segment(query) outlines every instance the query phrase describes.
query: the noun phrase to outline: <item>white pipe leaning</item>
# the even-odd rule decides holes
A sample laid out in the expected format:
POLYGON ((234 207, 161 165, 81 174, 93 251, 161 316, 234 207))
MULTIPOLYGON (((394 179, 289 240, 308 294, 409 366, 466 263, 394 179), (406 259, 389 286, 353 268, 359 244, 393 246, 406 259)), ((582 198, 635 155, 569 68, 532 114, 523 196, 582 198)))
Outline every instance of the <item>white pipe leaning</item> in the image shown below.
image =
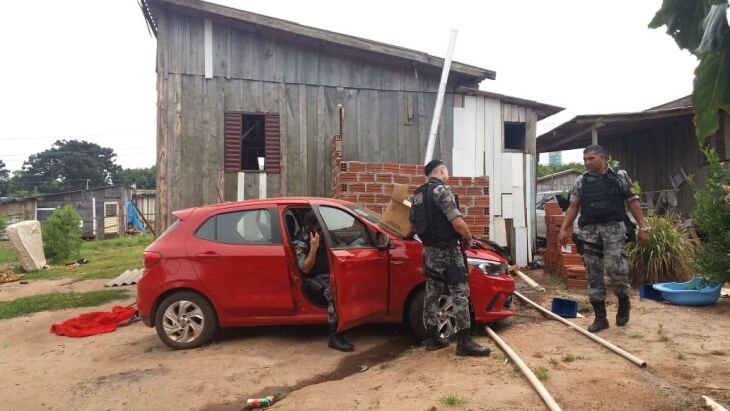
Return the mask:
POLYGON ((596 342, 611 350, 617 354, 627 359, 642 368, 646 367, 647 363, 643 360, 603 339, 563 318, 551 312, 527 298, 515 290, 514 294, 524 301, 548 316, 563 323, 596 342))
POLYGON ((449 44, 443 68, 432 120, 431 126, 428 139, 427 149, 424 161, 425 164, 432 160, 435 145, 435 141, 441 114, 445 91, 450 71, 451 63, 457 35, 457 30, 452 30, 451 32, 449 44))
POLYGON ((560 407, 545 388, 532 371, 522 360, 489 326, 485 326, 486 332, 520 369, 525 376, 532 385, 551 411, 561 411, 560 407))

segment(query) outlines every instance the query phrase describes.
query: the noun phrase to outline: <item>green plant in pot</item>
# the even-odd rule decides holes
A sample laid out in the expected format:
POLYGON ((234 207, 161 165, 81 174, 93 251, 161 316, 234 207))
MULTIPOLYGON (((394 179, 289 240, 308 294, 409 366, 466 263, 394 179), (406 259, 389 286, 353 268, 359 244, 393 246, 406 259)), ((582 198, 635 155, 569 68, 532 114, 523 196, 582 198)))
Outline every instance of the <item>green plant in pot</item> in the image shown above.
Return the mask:
POLYGON ((648 224, 651 228, 649 242, 644 248, 635 243, 630 243, 626 250, 629 262, 630 279, 633 284, 649 284, 661 282, 684 282, 695 275, 693 263, 697 255, 699 248, 696 242, 690 238, 686 229, 682 227, 680 216, 674 213, 665 215, 647 217, 648 224))
POLYGON ((570 191, 568 190, 563 190, 563 192, 555 196, 558 203, 560 207, 563 211, 567 210, 570 204, 570 191))

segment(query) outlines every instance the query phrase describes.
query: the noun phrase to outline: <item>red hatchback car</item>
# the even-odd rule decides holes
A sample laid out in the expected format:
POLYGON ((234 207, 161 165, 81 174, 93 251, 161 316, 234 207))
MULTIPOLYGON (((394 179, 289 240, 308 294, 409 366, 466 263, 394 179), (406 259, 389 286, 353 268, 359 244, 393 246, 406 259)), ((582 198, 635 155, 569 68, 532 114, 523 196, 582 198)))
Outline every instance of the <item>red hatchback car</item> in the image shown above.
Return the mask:
MULTIPOLYGON (((300 228, 305 213, 313 209, 323 228, 324 239, 329 255, 330 277, 339 317, 338 332, 365 323, 406 323, 420 339, 425 333, 422 318, 425 278, 423 272, 422 245, 418 240, 402 238, 380 225, 380 216, 356 204, 332 199, 307 197, 252 200, 199 207, 174 212, 177 221, 144 251, 144 273, 138 284, 137 305, 143 321, 147 326, 155 327, 161 340, 170 347, 178 349, 197 347, 210 341, 218 327, 300 324, 327 324, 326 304, 320 295, 313 295, 303 284, 291 243, 300 228)), ((512 300, 514 281, 509 275, 506 260, 487 246, 467 250, 470 278, 472 316, 476 323, 492 322, 514 315, 512 300)), ((455 334, 451 298, 445 294, 441 299, 440 332, 447 337, 455 334)))

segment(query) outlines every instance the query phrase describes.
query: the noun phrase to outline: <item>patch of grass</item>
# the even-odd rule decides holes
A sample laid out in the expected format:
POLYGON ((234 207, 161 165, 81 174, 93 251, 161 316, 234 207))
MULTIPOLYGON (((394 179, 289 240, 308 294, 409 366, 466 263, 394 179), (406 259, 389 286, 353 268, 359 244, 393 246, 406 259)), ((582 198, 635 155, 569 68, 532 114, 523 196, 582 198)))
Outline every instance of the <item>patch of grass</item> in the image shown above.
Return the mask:
POLYGON ((640 333, 636 332, 637 333, 631 333, 629 334, 629 338, 634 339, 639 339, 644 338, 644 335, 640 333))
POLYGON ((112 301, 125 299, 130 296, 130 290, 116 290, 104 290, 79 293, 75 292, 61 293, 56 292, 23 297, 13 300, 5 302, 0 302, 0 319, 7 319, 22 316, 36 312, 69 308, 97 306, 112 301))
POLYGON ((664 332, 663 325, 660 321, 660 323, 658 323, 657 331, 657 335, 659 336, 663 335, 664 332))
POLYGON ((439 399, 439 402, 445 405, 455 406, 464 404, 467 400, 457 395, 451 394, 448 395, 444 396, 439 399))
POLYGON ((89 260, 89 264, 82 265, 74 268, 68 268, 62 265, 52 267, 48 269, 26 274, 25 279, 31 280, 46 279, 71 278, 75 281, 81 281, 91 279, 106 279, 115 278, 124 271, 128 269, 143 268, 143 251, 153 240, 153 235, 147 234, 130 237, 126 237, 104 240, 83 242, 81 246, 80 257, 89 260))
POLYGON ((570 363, 576 360, 576 358, 573 354, 569 353, 567 353, 563 355, 561 359, 563 362, 570 363))
POLYGON ((542 367, 538 367, 533 369, 533 372, 537 378, 541 381, 545 381, 549 379, 549 372, 547 368, 542 367))
POLYGON ((559 290, 563 291, 567 290, 567 287, 565 283, 561 277, 553 276, 552 279, 552 285, 559 290))
POLYGON ((3 243, 5 244, 0 245, 0 266, 7 264, 11 264, 15 262, 15 254, 13 250, 8 243, 3 243))
POLYGON ((556 366, 558 365, 558 361, 556 359, 552 358, 551 359, 550 357, 549 362, 552 366, 556 366))

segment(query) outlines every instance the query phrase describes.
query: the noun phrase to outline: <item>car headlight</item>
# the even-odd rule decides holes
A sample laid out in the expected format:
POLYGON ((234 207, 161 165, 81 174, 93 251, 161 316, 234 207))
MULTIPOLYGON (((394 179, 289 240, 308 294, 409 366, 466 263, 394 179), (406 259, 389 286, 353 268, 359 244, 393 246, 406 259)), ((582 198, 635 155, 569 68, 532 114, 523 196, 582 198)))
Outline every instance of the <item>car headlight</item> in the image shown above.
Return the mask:
POLYGON ((474 258, 467 258, 467 263, 471 266, 477 267, 480 271, 486 275, 491 276, 500 276, 508 270, 508 266, 506 263, 502 263, 494 261, 474 258))

